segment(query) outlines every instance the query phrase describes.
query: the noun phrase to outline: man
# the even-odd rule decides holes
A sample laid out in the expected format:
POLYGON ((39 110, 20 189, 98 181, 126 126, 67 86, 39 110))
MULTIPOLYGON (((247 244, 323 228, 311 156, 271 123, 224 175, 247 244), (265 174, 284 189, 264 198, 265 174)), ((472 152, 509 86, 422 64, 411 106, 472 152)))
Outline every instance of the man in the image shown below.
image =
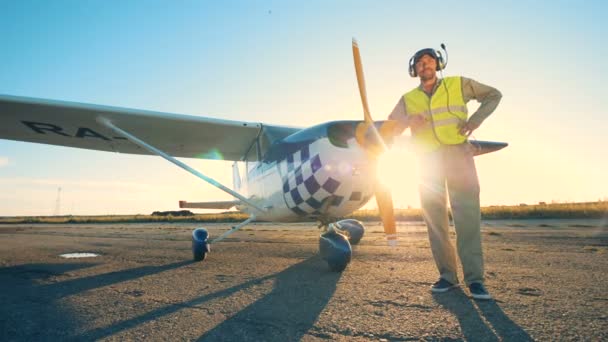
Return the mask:
POLYGON ((432 49, 424 49, 417 52, 410 60, 410 76, 420 78, 420 85, 402 96, 388 118, 399 121, 398 128, 399 134, 409 127, 419 153, 421 182, 419 188, 422 208, 429 236, 432 251, 440 276, 439 280, 431 286, 431 292, 442 293, 458 286, 457 267, 454 248, 449 239, 447 201, 448 193, 455 227, 457 250, 463 269, 464 279, 474 299, 492 299, 484 285, 484 269, 481 243, 480 220, 479 185, 471 147, 466 138, 494 111, 502 96, 498 90, 464 77, 448 77, 439 80, 436 73, 446 67, 441 53, 432 49), (466 104, 470 99, 475 99, 482 104, 474 114, 468 117, 466 104))

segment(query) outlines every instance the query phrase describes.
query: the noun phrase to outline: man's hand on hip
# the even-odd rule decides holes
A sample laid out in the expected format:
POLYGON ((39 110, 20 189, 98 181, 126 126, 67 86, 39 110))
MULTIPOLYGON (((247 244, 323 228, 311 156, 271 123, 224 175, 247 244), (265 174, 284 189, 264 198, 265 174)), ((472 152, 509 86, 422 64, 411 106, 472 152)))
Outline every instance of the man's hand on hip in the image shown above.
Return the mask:
POLYGON ((468 122, 464 122, 460 124, 459 131, 460 134, 467 137, 471 135, 473 131, 477 129, 479 126, 480 125, 469 121, 468 122))

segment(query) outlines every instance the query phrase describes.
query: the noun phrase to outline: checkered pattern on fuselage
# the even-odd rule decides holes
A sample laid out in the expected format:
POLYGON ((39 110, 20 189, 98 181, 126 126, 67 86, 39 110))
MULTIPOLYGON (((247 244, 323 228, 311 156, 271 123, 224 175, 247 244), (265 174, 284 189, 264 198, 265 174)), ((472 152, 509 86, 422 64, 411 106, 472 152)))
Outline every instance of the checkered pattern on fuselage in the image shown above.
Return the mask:
POLYGON ((338 193, 341 184, 339 180, 332 178, 329 174, 328 170, 324 169, 324 165, 319 154, 314 149, 310 149, 312 145, 304 145, 301 149, 290 155, 284 160, 279 163, 279 169, 283 183, 283 193, 285 201, 289 209, 301 216, 309 215, 316 216, 322 214, 320 211, 324 200, 330 200, 333 202, 328 205, 338 206, 345 197, 338 193))

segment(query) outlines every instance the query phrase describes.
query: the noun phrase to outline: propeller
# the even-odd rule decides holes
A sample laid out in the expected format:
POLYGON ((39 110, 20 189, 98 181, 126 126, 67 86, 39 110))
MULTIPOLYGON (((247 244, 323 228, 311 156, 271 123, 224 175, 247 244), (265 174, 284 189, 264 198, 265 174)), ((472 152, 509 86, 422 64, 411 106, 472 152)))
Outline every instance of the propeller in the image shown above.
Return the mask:
MULTIPOLYGON (((352 46, 356 75, 364 114, 364 121, 357 126, 355 134, 357 142, 366 150, 373 159, 377 159, 379 155, 387 150, 385 142, 390 140, 395 134, 395 130, 396 122, 390 120, 383 122, 382 126, 378 129, 376 127, 370 113, 367 98, 363 69, 358 44, 353 37, 352 46)), ((396 226, 394 214, 393 202, 390 190, 376 181, 375 188, 375 196, 386 236, 389 246, 396 246, 397 242, 396 226)))

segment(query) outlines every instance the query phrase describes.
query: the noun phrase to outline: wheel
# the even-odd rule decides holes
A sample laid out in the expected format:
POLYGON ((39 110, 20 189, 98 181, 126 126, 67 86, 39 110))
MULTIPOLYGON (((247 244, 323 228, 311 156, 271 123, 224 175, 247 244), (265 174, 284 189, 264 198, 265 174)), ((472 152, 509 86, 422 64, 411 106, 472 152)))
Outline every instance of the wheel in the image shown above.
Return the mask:
POLYGON ((333 230, 320 235, 319 245, 321 257, 327 262, 330 269, 335 272, 339 272, 343 271, 351 260, 352 253, 352 249, 347 237, 333 230))
POLYGON ((346 219, 337 222, 338 228, 348 233, 348 239, 351 245, 355 245, 359 243, 364 234, 364 227, 363 223, 357 220, 353 219, 346 219))
POLYGON ((207 230, 203 228, 198 228, 193 230, 192 237, 192 247, 193 257, 194 261, 202 261, 206 258, 206 254, 210 252, 210 246, 208 242, 208 238, 209 234, 207 230))

